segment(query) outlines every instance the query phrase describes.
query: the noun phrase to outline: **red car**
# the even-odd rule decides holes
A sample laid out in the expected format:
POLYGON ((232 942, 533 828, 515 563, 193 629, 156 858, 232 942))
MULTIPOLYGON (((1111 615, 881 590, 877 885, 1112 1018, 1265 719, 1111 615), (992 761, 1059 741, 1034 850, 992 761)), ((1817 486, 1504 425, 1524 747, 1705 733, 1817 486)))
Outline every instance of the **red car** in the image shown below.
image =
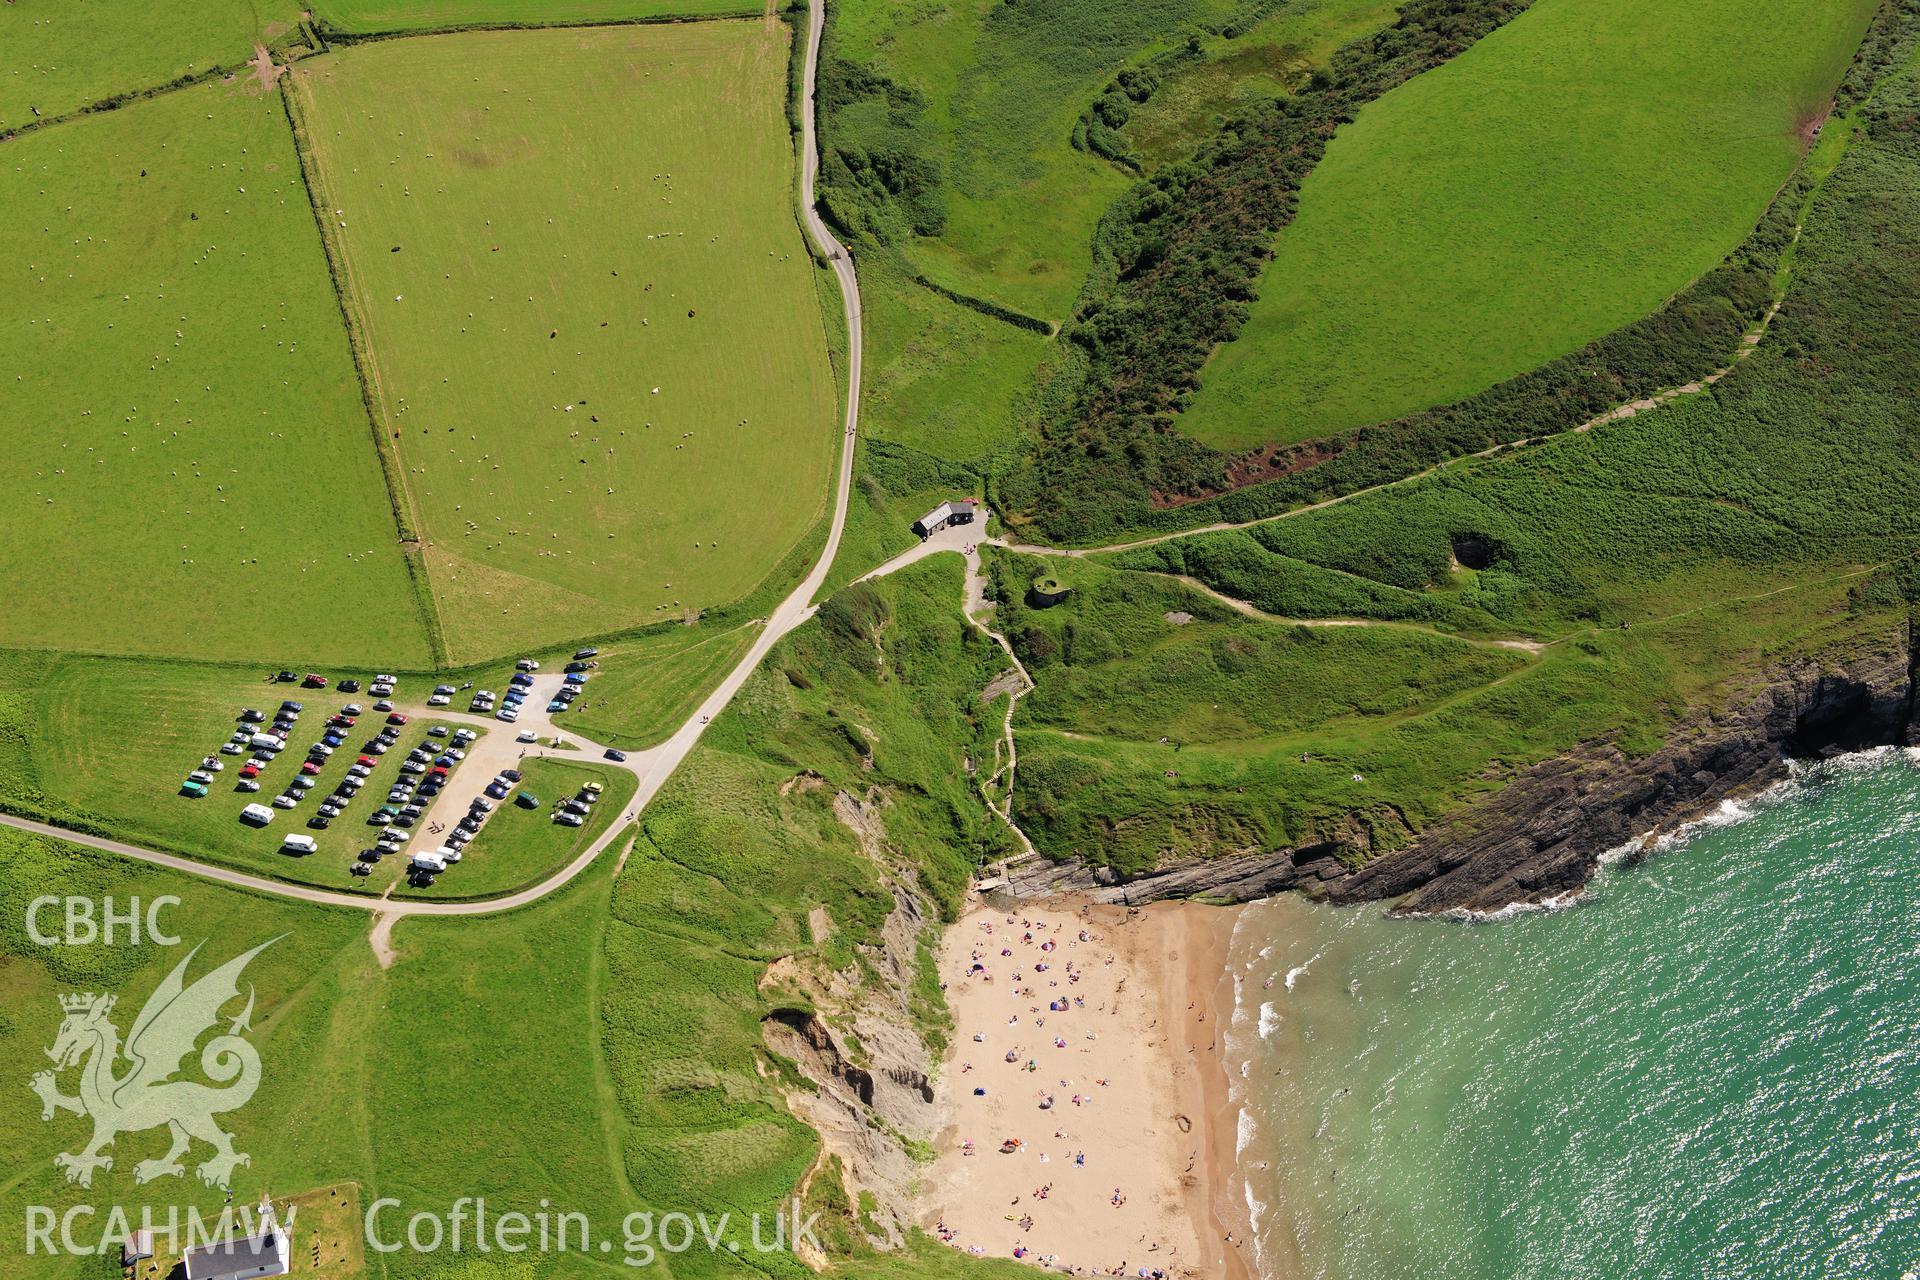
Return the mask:
POLYGON ((357 758, 356 763, 370 768, 374 767, 379 763, 376 756, 362 754, 357 758))
POLYGON ((395 711, 389 714, 386 718, 386 722, 390 725, 399 726, 408 723, 409 718, 406 714, 395 711))
POLYGON ((327 721, 330 726, 344 728, 353 726, 356 718, 343 714, 336 714, 327 721))
POLYGON ((327 677, 316 673, 307 673, 302 680, 303 687, 315 689, 320 689, 326 687, 328 683, 327 677))
POLYGON ((250 763, 243 766, 239 772, 239 777, 247 779, 251 779, 257 777, 261 771, 259 767, 250 763))
POLYGON ((303 762, 300 768, 301 773, 309 776, 316 775, 322 770, 320 764, 311 760, 303 762))

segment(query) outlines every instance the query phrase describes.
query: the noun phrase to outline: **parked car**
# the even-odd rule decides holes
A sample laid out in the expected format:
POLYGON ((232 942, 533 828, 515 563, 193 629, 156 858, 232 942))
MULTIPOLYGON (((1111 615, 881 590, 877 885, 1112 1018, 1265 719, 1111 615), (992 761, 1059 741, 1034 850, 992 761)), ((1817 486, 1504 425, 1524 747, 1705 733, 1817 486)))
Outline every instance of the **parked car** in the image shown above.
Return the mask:
POLYGON ((604 784, 598 781, 588 781, 582 785, 582 791, 593 795, 597 797, 604 789, 604 784))
POLYGON ((254 803, 246 805, 241 812, 241 820, 256 826, 263 826, 269 824, 273 819, 274 815, 271 809, 264 805, 254 803))
POLYGON ((501 779, 511 782, 516 783, 522 780, 523 774, 517 769, 510 768, 501 770, 497 776, 501 779))
POLYGON ((236 755, 241 754, 244 748, 240 743, 231 741, 221 745, 219 749, 220 753, 230 755, 236 755))
POLYGON ((564 668, 564 672, 569 673, 583 672, 590 669, 589 664, 583 661, 569 662, 564 668))
POLYGON ((589 812, 589 807, 575 798, 571 798, 563 803, 560 807, 562 812, 571 813, 585 818, 589 812))
POLYGON ((296 674, 290 670, 281 669, 275 677, 276 681, 284 683, 295 682, 298 678, 296 674))
POLYGON ((369 864, 378 862, 384 852, 377 848, 363 848, 357 853, 357 858, 360 862, 369 864))
POLYGON ((392 712, 394 704, 384 697, 374 703, 374 710, 377 712, 392 712))
POLYGON ((266 718, 264 713, 256 709, 250 708, 243 708, 239 717, 240 721, 247 723, 262 723, 266 718))
POLYGON ((290 834, 284 839, 281 852, 297 856, 303 856, 313 854, 317 849, 317 844, 311 837, 298 834, 290 834))
POLYGON ((261 789, 261 785, 257 780, 244 778, 236 783, 236 790, 242 792, 257 792, 261 789))
POLYGON ((432 692, 437 695, 451 695, 458 691, 455 685, 442 683, 435 686, 432 692))
POLYGON ((522 669, 510 677, 510 684, 517 687, 530 687, 533 683, 533 677, 522 669))
POLYGON ((508 706, 495 713, 495 719, 509 723, 517 721, 518 715, 518 711, 508 706))
POLYGON ((529 792, 523 791, 515 797, 514 803, 523 809, 537 809, 541 803, 538 797, 529 792))
POLYGON ((336 746, 323 741, 316 743, 310 748, 310 756, 328 757, 332 755, 336 746))
POLYGON ((328 678, 317 673, 307 673, 301 681, 302 687, 313 689, 321 689, 326 687, 328 683, 328 678))
POLYGON ((347 678, 339 681, 337 685, 338 690, 342 692, 351 693, 358 692, 361 686, 357 679, 347 678))
POLYGON ((361 877, 370 876, 372 873, 372 867, 369 863, 357 861, 350 865, 350 874, 361 877))
POLYGON ((190 778, 182 783, 179 793, 190 798, 204 798, 208 793, 207 784, 190 778))
POLYGON ((604 752, 604 757, 609 760, 619 762, 624 762, 627 758, 626 754, 622 751, 612 748, 607 748, 604 752))
POLYGON ((517 661, 516 666, 519 671, 524 672, 531 672, 540 669, 540 663, 536 660, 529 658, 522 658, 517 661))
POLYGON ((589 679, 588 675, 584 673, 570 673, 563 678, 566 684, 575 686, 584 685, 589 679))
POLYGON ((490 801, 483 797, 477 797, 470 803, 470 812, 490 813, 494 806, 490 801))
POLYGON ((274 797, 271 803, 274 807, 285 809, 294 808, 298 802, 296 797, 288 793, 283 793, 274 797))
POLYGON ((387 826, 393 820, 393 812, 384 807, 369 814, 367 821, 368 825, 387 826))
POLYGON ((409 717, 404 713, 395 711, 389 713, 386 718, 387 724, 395 726, 400 726, 408 723, 409 717))
POLYGON ((502 799, 507 796, 511 788, 505 783, 496 780, 485 787, 485 795, 497 799, 502 799))
POLYGON ((331 817, 318 814, 309 818, 306 825, 311 829, 324 830, 331 826, 331 817))
POLYGON ((401 765, 401 772, 408 774, 419 774, 425 771, 426 766, 418 761, 408 760, 401 765))
POLYGON ((430 798, 439 795, 443 789, 440 783, 428 779, 419 787, 416 794, 422 797, 430 798))
POLYGON ((427 701, 427 705, 431 708, 438 708, 450 705, 451 699, 448 695, 438 694, 433 694, 427 701))
POLYGON ((522 730, 516 735, 516 742, 523 743, 533 743, 537 741, 537 736, 532 729, 522 730))
POLYGON ((249 779, 257 777, 262 768, 261 762, 254 760, 250 760, 239 770, 239 777, 249 779))
POLYGON ((288 790, 292 792, 304 792, 310 789, 314 784, 314 779, 309 776, 299 776, 289 780, 288 790))
POLYGON ((466 728, 456 729, 453 735, 455 741, 463 744, 472 742, 478 737, 477 732, 466 728))
POLYGON ((559 824, 571 827, 578 827, 584 825, 584 818, 577 814, 562 809, 554 814, 553 821, 559 824))
POLYGON ((281 712, 290 712, 296 715, 303 710, 303 704, 298 701, 289 699, 283 701, 280 705, 281 712))
POLYGON ((598 656, 598 648, 588 647, 576 651, 574 655, 575 660, 583 661, 598 656))
POLYGON ((564 700, 556 699, 551 701, 547 704, 546 711, 550 714, 557 714, 565 711, 570 703, 564 700))
POLYGON ((316 774, 320 771, 321 765, 310 759, 303 762, 299 769, 302 774, 311 775, 316 774))

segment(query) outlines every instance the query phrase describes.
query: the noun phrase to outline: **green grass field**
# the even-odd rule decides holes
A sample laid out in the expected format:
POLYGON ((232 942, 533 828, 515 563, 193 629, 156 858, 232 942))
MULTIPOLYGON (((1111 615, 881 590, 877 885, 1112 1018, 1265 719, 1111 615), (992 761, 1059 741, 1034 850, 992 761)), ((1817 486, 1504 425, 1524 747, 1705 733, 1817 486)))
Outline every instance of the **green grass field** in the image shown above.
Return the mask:
MULTIPOLYGON (((238 814, 247 803, 269 804, 299 770, 308 745, 322 738, 327 717, 347 702, 367 697, 263 683, 259 676, 226 668, 157 661, 59 656, 13 651, 0 656, 0 796, 8 808, 97 831, 110 830, 132 840, 276 878, 335 889, 380 893, 401 871, 396 859, 387 859, 366 880, 350 876, 348 866, 378 832, 364 820, 382 804, 408 750, 428 740, 429 718, 415 717, 343 814, 324 832, 305 825, 382 721, 378 713, 363 715, 315 781, 310 798, 259 829, 240 823, 238 814), (306 706, 287 747, 261 775, 259 793, 237 793, 233 787, 246 756, 219 756, 226 766, 201 800, 177 795, 181 781, 226 739, 242 706, 270 712, 287 696, 306 706), (291 832, 314 836, 319 849, 298 859, 280 853, 283 837, 291 832)), ((401 683, 401 700, 424 700, 428 681, 417 676, 401 683)), ((429 837, 418 836, 410 847, 433 847, 429 837)), ((459 887, 446 890, 468 896, 475 891, 459 887)))
POLYGON ((1021 704, 1019 818, 1040 848, 1143 869, 1166 855, 1335 840, 1358 856, 1397 844, 1528 766, 1586 742, 1613 741, 1631 756, 1657 749, 1681 719, 1723 707, 1780 667, 1837 666, 1859 651, 1904 653, 1911 626, 1920 517, 1900 495, 1920 483, 1913 346, 1920 159, 1910 125, 1920 94, 1910 73, 1859 113, 1865 128, 1813 201, 1794 261, 1789 294, 1765 341, 1712 391, 1596 430, 1500 454, 1377 493, 1230 534, 1202 535, 1065 567, 1073 591, 1061 606, 1036 612, 1021 599, 1033 561, 1002 567, 999 619, 1039 685, 1021 704), (1171 629, 1168 572, 1183 572, 1277 614, 1380 619, 1391 625, 1301 633, 1244 618, 1196 593, 1178 607, 1196 620, 1171 629), (1545 640, 1541 652, 1506 668, 1439 665, 1444 648, 1405 636, 1408 623, 1545 640))
POLYGON ((301 8, 291 0, 188 0, 163 6, 108 3, 65 3, 60 0, 11 0, 0 16, 0 135, 43 118, 57 117, 112 96, 153 88, 182 77, 235 66, 253 55, 255 41, 273 41, 293 29, 301 8))
POLYGON ((350 32, 388 32, 489 24, 516 25, 608 23, 665 18, 729 16, 760 13, 764 5, 737 0, 320 0, 312 6, 315 16, 332 28, 350 32))
MULTIPOLYGON (((247 1106, 220 1118, 252 1162, 234 1176, 235 1204, 358 1181, 364 1206, 385 1195, 441 1213, 459 1197, 485 1193, 492 1206, 536 1211, 542 1198, 589 1215, 617 1240, 621 1215, 637 1207, 619 1172, 619 1121, 607 1104, 610 1067, 598 1050, 599 930, 606 913, 609 875, 599 870, 545 903, 500 919, 401 923, 393 938, 402 960, 381 971, 367 942, 368 916, 263 898, 6 831, 0 833, 0 895, 6 906, 0 968, 0 1064, 23 1083, 40 1068, 61 1020, 55 996, 75 990, 108 991, 121 998, 113 1017, 124 1033, 153 986, 197 943, 206 943, 189 977, 278 936, 245 972, 257 1000, 252 1025, 262 1061, 261 1087, 247 1106), (182 937, 183 946, 42 948, 25 937, 26 903, 42 893, 182 899, 161 921, 182 937)), ((76 1236, 89 1244, 107 1227, 107 1207, 192 1206, 212 1220, 224 1199, 192 1174, 136 1185, 133 1164, 165 1150, 163 1134, 125 1133, 115 1145, 116 1164, 88 1189, 67 1185, 51 1158, 84 1143, 85 1122, 66 1114, 44 1125, 29 1094, 25 1103, 0 1110, 0 1131, 11 1154, 0 1206, 18 1224, 28 1205, 101 1207, 77 1223, 76 1236)), ((503 1269, 480 1259, 403 1251, 378 1257, 379 1273, 393 1278, 461 1276, 521 1280, 597 1273, 606 1265, 577 1255, 517 1256, 503 1269)), ((0 1277, 96 1276, 107 1263, 88 1257, 26 1257, 18 1234, 0 1262, 0 1277)))
POLYGON ((882 251, 861 256, 860 277, 866 343, 861 422, 862 433, 955 461, 972 460, 1018 437, 1020 402, 1053 346, 1044 335, 989 317, 920 286, 909 277, 912 267, 893 252, 882 251))
POLYGON ((0 615, 0 644, 228 659, 426 663, 425 624, 399 548, 337 305, 280 102, 236 88, 209 84, 39 131, 9 144, 0 160, 0 258, 10 304, 0 324, 11 367, 0 383, 0 415, 9 425, 9 447, 1 454, 0 593, 22 604, 0 615))
POLYGON ((1385 96, 1342 130, 1302 190, 1299 213, 1278 240, 1244 331, 1217 353, 1180 425, 1206 443, 1228 449, 1302 440, 1455 400, 1541 364, 1649 312, 1742 240, 1790 170, 1876 6, 1871 0, 1633 2, 1634 13, 1602 0, 1542 0, 1457 59, 1385 96))
POLYGON ((892 81, 916 97, 912 121, 905 126, 885 95, 861 94, 833 106, 823 124, 826 147, 910 151, 938 173, 931 198, 945 214, 938 235, 914 237, 905 249, 918 270, 945 287, 1056 323, 1065 318, 1090 266, 1092 229, 1106 207, 1129 183, 1121 169, 1071 145, 1075 121, 1108 79, 1135 58, 1185 35, 1190 23, 1222 17, 1232 7, 1221 0, 1084 0, 1048 5, 1007 5, 990 1, 844 0, 835 6, 831 42, 822 59, 846 60, 892 81))
POLYGON ((456 662, 667 619, 747 596, 811 533, 827 501, 839 418, 809 263, 792 208, 792 148, 784 117, 788 26, 756 21, 458 35, 372 43, 301 65, 294 79, 373 358, 384 413, 424 535, 430 580, 456 662))

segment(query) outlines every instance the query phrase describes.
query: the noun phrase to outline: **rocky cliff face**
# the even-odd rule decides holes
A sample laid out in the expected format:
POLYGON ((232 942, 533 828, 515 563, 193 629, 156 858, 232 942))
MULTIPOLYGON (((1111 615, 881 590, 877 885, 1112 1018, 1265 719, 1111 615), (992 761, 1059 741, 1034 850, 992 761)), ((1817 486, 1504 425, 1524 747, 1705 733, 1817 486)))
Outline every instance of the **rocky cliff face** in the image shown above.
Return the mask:
POLYGON ((1703 816, 1727 799, 1753 793, 1786 777, 1788 759, 1816 757, 1878 745, 1913 743, 1920 731, 1915 700, 1916 652, 1906 636, 1898 635, 1843 660, 1809 661, 1777 668, 1726 710, 1685 720, 1671 733, 1665 749, 1631 760, 1610 742, 1591 742, 1514 775, 1504 786, 1469 808, 1428 828, 1409 844, 1352 867, 1354 849, 1340 843, 1170 863, 1145 876, 1123 882, 1107 868, 1030 861, 1010 869, 1007 893, 1015 898, 1081 891, 1103 901, 1131 903, 1198 896, 1238 902, 1293 888, 1340 903, 1394 898, 1399 912, 1483 911, 1550 898, 1585 884, 1605 852, 1639 837, 1703 816))

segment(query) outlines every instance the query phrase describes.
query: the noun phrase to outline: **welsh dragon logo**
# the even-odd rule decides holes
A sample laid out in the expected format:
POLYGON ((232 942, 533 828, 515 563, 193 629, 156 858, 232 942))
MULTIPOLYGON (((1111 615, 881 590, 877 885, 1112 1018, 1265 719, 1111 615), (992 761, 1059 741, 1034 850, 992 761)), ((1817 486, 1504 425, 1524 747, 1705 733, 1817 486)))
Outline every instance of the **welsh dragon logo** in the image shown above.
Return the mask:
POLYGON ((214 1115, 242 1107, 255 1093, 262 1073, 258 1051, 246 1039, 255 1002, 250 985, 245 1008, 201 1048, 199 1060, 202 1073, 221 1088, 176 1077, 201 1036, 219 1023, 221 1009, 238 996, 241 971, 275 939, 244 953, 187 986, 184 973, 200 948, 196 946, 154 991, 136 1016, 124 1044, 110 1016, 117 1000, 113 995, 73 994, 59 997, 65 1016, 52 1048, 45 1050, 55 1069, 34 1074, 30 1085, 43 1102, 42 1121, 51 1121, 58 1110, 93 1119, 92 1139, 78 1152, 58 1154, 53 1161, 71 1182, 90 1187, 95 1169, 112 1169, 113 1157, 102 1152, 120 1135, 166 1126, 172 1143, 164 1157, 139 1161, 133 1168, 137 1183, 185 1173, 181 1161, 195 1138, 214 1148, 214 1155, 196 1168, 203 1183, 226 1188, 236 1167, 250 1164, 250 1157, 233 1149, 233 1137, 214 1122, 214 1115), (78 1097, 59 1093, 57 1074, 79 1066, 78 1097))

